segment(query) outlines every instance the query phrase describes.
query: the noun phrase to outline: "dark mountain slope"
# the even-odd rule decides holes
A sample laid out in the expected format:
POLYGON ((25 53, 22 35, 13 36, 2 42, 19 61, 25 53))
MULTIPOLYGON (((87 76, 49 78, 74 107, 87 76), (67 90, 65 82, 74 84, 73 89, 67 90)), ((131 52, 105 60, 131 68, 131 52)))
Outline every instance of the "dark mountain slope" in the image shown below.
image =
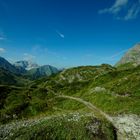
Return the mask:
POLYGON ((0 85, 8 85, 23 86, 25 85, 29 82, 31 82, 25 78, 24 79, 21 75, 17 75, 9 71, 2 68, 0 68, 0 85))
POLYGON ((1 57, 0 58, 0 68, 2 68, 9 71, 10 72, 17 74, 19 74, 19 72, 17 68, 10 63, 5 59, 1 57))

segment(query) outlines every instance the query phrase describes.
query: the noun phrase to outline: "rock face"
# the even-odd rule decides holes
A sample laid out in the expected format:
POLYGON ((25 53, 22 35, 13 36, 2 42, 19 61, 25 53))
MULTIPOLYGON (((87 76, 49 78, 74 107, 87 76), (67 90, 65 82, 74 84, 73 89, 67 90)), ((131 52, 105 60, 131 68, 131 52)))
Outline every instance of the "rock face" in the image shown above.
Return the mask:
POLYGON ((39 65, 30 61, 18 61, 13 64, 12 64, 9 62, 4 58, 0 57, 0 74, 1 82, 2 84, 5 79, 7 84, 7 79, 9 83, 8 77, 10 74, 10 77, 14 77, 14 78, 10 78, 12 79, 16 79, 15 78, 14 76, 19 75, 24 76, 28 76, 25 78, 29 78, 28 77, 33 80, 39 78, 43 77, 44 76, 49 76, 53 74, 58 73, 59 71, 58 69, 52 66, 48 65, 39 66, 39 65))
POLYGON ((128 51, 116 65, 117 66, 121 66, 121 65, 129 63, 135 66, 140 65, 140 43, 139 43, 136 45, 128 51))
POLYGON ((14 63, 15 66, 19 68, 20 67, 21 67, 26 70, 28 70, 39 67, 39 65, 30 61, 26 61, 22 60, 24 61, 18 61, 14 63))
POLYGON ((41 67, 34 68, 28 71, 27 74, 28 75, 32 78, 30 79, 35 79, 39 78, 43 76, 49 76, 53 74, 57 73, 60 71, 58 69, 52 66, 48 65, 43 65, 45 66, 39 66, 41 67))

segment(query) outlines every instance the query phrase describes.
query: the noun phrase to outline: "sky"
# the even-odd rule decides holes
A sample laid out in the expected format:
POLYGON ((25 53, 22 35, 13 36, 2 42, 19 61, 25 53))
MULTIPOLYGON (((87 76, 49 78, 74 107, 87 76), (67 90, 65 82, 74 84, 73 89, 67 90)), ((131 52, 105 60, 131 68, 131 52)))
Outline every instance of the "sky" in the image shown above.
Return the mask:
POLYGON ((0 56, 4 57, 11 62, 19 60, 28 60, 36 62, 41 65, 48 64, 58 67, 70 67, 84 65, 98 65, 104 63, 112 64, 113 65, 123 56, 126 51, 136 44, 140 42, 140 0, 0 0, 0 56))

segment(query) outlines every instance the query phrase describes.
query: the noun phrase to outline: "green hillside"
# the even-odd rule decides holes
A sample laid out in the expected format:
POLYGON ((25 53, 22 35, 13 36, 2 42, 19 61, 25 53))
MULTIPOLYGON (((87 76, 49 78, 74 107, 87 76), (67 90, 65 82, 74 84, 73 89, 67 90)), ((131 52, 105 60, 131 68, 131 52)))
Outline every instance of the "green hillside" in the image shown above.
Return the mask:
MULTIPOLYGON (((20 88, 8 86, 1 86, 1 101, 2 103, 0 112, 1 114, 1 125, 13 121, 18 120, 22 120, 21 123, 25 123, 23 119, 29 120, 25 127, 19 126, 21 128, 13 129, 13 135, 9 137, 9 133, 3 134, 2 137, 6 134, 9 139, 15 139, 16 136, 19 139, 42 139, 46 136, 46 139, 81 139, 82 136, 85 139, 92 139, 92 137, 98 140, 103 138, 107 139, 116 139, 116 131, 114 131, 114 125, 108 119, 104 113, 109 115, 114 116, 121 114, 133 114, 140 115, 140 108, 139 104, 140 100, 140 66, 132 68, 125 69, 115 68, 109 65, 104 64, 100 66, 86 66, 67 69, 55 75, 49 77, 43 78, 33 81, 29 84, 20 88), (73 121, 69 124, 69 116, 71 118, 75 112, 80 114, 77 121, 73 121), (96 132, 91 132, 92 128, 88 133, 88 127, 85 126, 90 125, 94 122, 92 126, 91 127, 95 126, 94 123, 97 124, 98 127, 96 132), (90 104, 94 105, 98 109, 92 108, 94 109, 90 108, 90 104), (89 113, 89 114, 93 113, 94 115, 85 116, 89 113), (78 127, 79 125, 82 131, 79 131, 78 127), (54 120, 51 116, 55 116, 54 120), (45 117, 50 117, 46 120, 45 117), (104 112, 105 113, 100 112, 100 110, 104 112), (63 115, 63 119, 61 118, 63 115)), ((12 126, 13 128, 15 123, 13 123, 12 126)))
MULTIPOLYGON (((53 78, 55 80, 50 80, 45 83, 41 84, 44 88, 50 88, 59 94, 63 94, 70 95, 83 98, 91 102, 101 108, 108 113, 112 114, 125 113, 133 113, 140 114, 139 102, 140 92, 139 86, 140 84, 140 66, 138 66, 138 67, 125 70, 114 69, 110 70, 109 68, 104 70, 104 66, 102 70, 103 74, 96 74, 96 77, 92 76, 89 80, 81 80, 81 78, 78 82, 77 79, 75 80, 71 83, 65 83, 66 79, 68 80, 66 76, 62 78, 61 73, 53 78), (58 83, 58 79, 62 81, 58 83)), ((76 76, 73 73, 73 77, 75 76, 76 78, 78 72, 78 67, 77 70, 76 76)), ((71 69, 67 70, 72 72, 76 69, 74 68, 75 69, 71 69)), ((84 74, 83 77, 88 77, 88 75, 84 74)), ((82 71, 79 67, 79 74, 82 71)))

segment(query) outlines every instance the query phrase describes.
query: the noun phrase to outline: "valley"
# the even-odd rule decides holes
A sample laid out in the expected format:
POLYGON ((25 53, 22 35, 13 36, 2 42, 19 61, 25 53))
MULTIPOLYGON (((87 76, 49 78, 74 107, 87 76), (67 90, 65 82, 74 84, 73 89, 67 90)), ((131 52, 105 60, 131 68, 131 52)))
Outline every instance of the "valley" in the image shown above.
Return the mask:
MULTIPOLYGON (((19 74, 19 64, 17 69, 15 65, 10 64, 6 59, 1 58, 2 61, 0 66, 0 123, 0 139, 18 140, 43 139, 56 140, 54 139, 62 140, 69 139, 82 140, 80 139, 88 140, 92 139, 99 140, 127 140, 140 139, 140 72, 140 64, 133 65, 137 63, 137 59, 124 62, 125 56, 123 58, 123 64, 118 63, 117 66, 112 66, 108 64, 104 64, 97 66, 83 66, 65 69, 61 71, 54 67, 46 65, 44 66, 39 66, 34 64, 35 68, 28 70, 20 64, 22 70, 19 74), (8 69, 12 67, 12 71, 8 69), (6 64, 1 65, 2 62, 6 64)), ((131 50, 127 53, 131 55, 131 50)))

